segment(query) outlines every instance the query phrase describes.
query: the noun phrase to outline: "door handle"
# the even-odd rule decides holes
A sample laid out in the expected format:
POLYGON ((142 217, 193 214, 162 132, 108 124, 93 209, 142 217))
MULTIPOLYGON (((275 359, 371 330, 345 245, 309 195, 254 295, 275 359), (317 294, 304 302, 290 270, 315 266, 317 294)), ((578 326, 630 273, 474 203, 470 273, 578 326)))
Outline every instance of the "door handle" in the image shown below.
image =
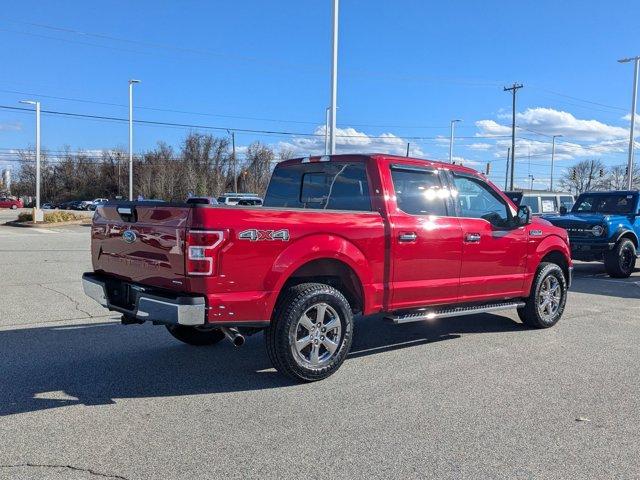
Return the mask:
POLYGON ((398 238, 400 242, 413 242, 417 240, 417 234, 414 232, 408 232, 400 234, 398 238))
POLYGON ((465 242, 470 243, 479 243, 482 236, 478 233, 468 233, 466 234, 465 235, 465 242))

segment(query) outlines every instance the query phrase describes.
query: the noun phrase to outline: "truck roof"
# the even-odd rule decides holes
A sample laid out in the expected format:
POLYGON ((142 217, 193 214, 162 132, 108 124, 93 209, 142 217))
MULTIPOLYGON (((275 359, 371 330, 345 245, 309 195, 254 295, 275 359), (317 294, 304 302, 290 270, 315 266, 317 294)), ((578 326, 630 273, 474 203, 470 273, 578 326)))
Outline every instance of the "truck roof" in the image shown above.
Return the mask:
POLYGON ((608 191, 590 191, 584 192, 580 195, 586 194, 591 195, 626 195, 632 195, 637 194, 640 192, 637 190, 610 190, 608 191))
POLYGON ((439 161, 420 158, 403 156, 380 153, 369 153, 365 154, 348 154, 320 155, 297 158, 282 161, 277 165, 284 165, 305 162, 310 162, 333 161, 331 160, 342 161, 351 159, 366 160, 381 160, 391 162, 395 161, 405 163, 421 164, 441 168, 449 169, 449 170, 475 174, 479 173, 484 176, 482 173, 474 169, 460 165, 439 161))

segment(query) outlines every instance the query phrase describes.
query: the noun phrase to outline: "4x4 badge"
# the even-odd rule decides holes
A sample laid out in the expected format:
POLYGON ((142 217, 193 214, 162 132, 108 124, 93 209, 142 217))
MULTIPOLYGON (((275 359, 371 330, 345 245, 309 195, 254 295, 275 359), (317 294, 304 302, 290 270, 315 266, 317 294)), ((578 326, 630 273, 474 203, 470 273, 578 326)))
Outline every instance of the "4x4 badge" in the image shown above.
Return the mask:
POLYGON ((256 241, 289 241, 289 231, 286 229, 276 230, 278 231, 271 230, 267 230, 250 229, 242 231, 238 234, 238 238, 243 240, 256 241))

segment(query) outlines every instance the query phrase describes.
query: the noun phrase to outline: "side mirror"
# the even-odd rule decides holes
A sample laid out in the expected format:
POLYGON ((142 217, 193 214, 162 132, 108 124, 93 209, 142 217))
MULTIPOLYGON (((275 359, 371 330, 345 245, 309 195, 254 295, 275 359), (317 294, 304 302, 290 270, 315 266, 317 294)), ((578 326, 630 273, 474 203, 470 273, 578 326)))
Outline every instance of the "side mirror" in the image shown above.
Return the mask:
POLYGON ((563 215, 567 214, 567 210, 566 206, 562 205, 561 207, 560 205, 559 211, 561 215, 563 215))
POLYGON ((531 223, 531 210, 529 206, 525 205, 521 205, 518 207, 517 218, 517 222, 519 226, 527 225, 531 223))

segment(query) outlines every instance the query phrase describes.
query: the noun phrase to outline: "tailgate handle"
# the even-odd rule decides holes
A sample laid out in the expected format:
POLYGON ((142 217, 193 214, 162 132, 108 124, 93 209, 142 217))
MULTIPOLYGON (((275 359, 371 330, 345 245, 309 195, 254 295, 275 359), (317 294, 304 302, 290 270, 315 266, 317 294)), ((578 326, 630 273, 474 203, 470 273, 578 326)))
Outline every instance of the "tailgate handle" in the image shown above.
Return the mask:
POLYGON ((130 207, 117 207, 117 212, 121 215, 132 215, 132 208, 130 207))

